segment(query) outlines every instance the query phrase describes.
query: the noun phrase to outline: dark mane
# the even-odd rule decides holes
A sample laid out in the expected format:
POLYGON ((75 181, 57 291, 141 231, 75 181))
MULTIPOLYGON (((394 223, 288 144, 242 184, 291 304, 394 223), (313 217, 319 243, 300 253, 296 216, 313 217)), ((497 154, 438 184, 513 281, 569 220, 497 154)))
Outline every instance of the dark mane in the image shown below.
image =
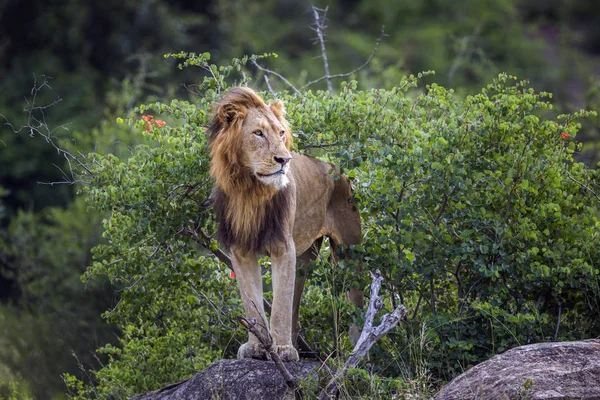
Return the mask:
POLYGON ((253 252, 266 255, 270 253, 269 249, 278 244, 285 243, 285 236, 284 229, 287 223, 286 217, 289 213, 290 203, 290 191, 289 186, 276 192, 274 196, 262 204, 257 204, 256 207, 264 207, 261 220, 254 221, 252 232, 244 232, 244 235, 236 235, 227 217, 230 204, 230 199, 228 195, 217 187, 214 188, 213 197, 213 207, 216 213, 216 217, 218 225, 217 238, 221 245, 228 249, 235 247, 245 252, 253 252))

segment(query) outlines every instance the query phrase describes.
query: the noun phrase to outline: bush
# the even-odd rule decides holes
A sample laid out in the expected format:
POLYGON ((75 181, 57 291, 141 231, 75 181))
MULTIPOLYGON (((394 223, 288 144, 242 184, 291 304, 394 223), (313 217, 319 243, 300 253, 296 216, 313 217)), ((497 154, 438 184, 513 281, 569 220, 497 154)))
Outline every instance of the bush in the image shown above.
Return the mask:
MULTIPOLYGON (((328 352, 341 347, 342 354, 351 350, 347 332, 341 329, 339 343, 333 343, 332 314, 345 326, 362 315, 344 302, 344 289, 356 281, 366 287, 369 268, 383 271, 388 309, 403 301, 411 313, 407 325, 396 329, 372 350, 372 371, 384 377, 423 378, 431 372, 436 380, 446 380, 496 353, 524 343, 592 337, 600 333, 598 226, 597 173, 574 161, 579 145, 574 139, 580 127, 578 119, 593 114, 587 111, 553 117, 549 93, 536 93, 527 82, 502 74, 478 94, 459 99, 452 91, 433 84, 420 93, 416 88, 421 75, 406 77, 392 90, 358 90, 355 82, 343 83, 339 93, 305 91, 299 95, 276 93, 285 103, 298 150, 333 162, 352 179, 363 220, 364 242, 352 249, 352 257, 333 267, 324 258, 313 267, 313 287, 308 287, 303 306, 307 338, 319 338, 319 348, 328 352), (366 269, 359 275, 354 267, 360 259, 366 269)), ((92 182, 82 190, 92 207, 111 215, 104 221, 106 244, 95 248, 96 262, 87 270, 86 279, 107 276, 120 290, 120 303, 105 316, 125 328, 120 347, 104 347, 112 361, 95 373, 99 386, 82 390, 100 397, 120 397, 151 389, 188 376, 219 358, 233 356, 244 332, 231 321, 241 310, 236 284, 215 257, 214 222, 208 203, 211 185, 205 128, 209 121, 210 107, 248 59, 237 60, 229 67, 210 66, 208 54, 188 58, 186 64, 209 70, 216 77, 203 79, 196 104, 180 101, 140 106, 140 114, 151 112, 154 117, 128 119, 147 143, 137 146, 127 160, 107 154, 91 154, 92 182)))

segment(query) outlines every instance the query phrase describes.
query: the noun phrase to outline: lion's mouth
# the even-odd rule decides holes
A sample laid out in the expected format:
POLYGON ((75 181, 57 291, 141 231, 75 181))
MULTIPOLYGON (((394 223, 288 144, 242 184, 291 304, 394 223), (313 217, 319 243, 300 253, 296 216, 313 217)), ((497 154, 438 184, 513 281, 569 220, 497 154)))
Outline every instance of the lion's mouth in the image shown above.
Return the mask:
POLYGON ((269 174, 267 174, 257 173, 258 176, 263 177, 269 177, 279 175, 284 175, 285 173, 285 171, 284 170, 280 170, 273 173, 269 174))

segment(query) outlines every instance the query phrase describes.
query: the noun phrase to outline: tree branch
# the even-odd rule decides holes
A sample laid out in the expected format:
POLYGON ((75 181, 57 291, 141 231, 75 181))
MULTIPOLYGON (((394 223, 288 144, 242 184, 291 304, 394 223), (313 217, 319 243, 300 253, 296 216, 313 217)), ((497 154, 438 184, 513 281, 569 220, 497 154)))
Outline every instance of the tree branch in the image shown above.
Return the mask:
POLYGON ((328 10, 328 6, 324 9, 320 9, 312 5, 313 14, 315 22, 315 30, 317 34, 317 39, 320 44, 321 50, 325 73, 325 77, 327 84, 327 88, 329 92, 333 91, 331 80, 331 76, 329 70, 328 60, 325 45, 325 29, 327 28, 326 23, 326 15, 328 10), (322 16, 318 14, 322 12, 322 16))
POLYGON ((366 357, 371 347, 386 333, 400 322, 409 313, 404 305, 399 305, 392 313, 383 315, 380 325, 373 327, 373 321, 375 316, 381 309, 383 305, 383 300, 379 293, 383 279, 378 269, 375 274, 371 273, 372 281, 370 302, 365 317, 365 323, 361 334, 353 350, 343 368, 337 372, 329 382, 326 388, 321 394, 321 400, 336 398, 339 392, 338 381, 343 378, 350 368, 355 368, 364 357, 366 357))
POLYGON ((54 132, 59 129, 68 130, 66 126, 62 125, 54 129, 50 129, 45 118, 45 110, 56 105, 63 100, 58 96, 53 102, 44 106, 37 105, 36 101, 39 93, 45 88, 52 89, 48 82, 52 78, 43 75, 43 83, 37 84, 37 79, 34 75, 34 84, 31 90, 31 98, 26 100, 27 105, 24 110, 27 115, 27 121, 25 125, 15 127, 5 115, 0 114, 0 118, 4 119, 4 125, 8 126, 15 133, 20 133, 28 130, 31 137, 38 135, 44 138, 47 142, 51 144, 58 153, 66 158, 70 168, 71 177, 70 178, 61 170, 65 178, 65 182, 54 182, 50 184, 64 183, 73 184, 79 182, 75 177, 75 173, 72 168, 70 161, 72 160, 88 174, 94 176, 90 168, 77 157, 71 153, 58 146, 55 142, 54 132))
POLYGON ((301 94, 300 90, 299 90, 290 82, 284 77, 280 74, 276 72, 261 66, 254 60, 252 60, 252 63, 260 70, 268 74, 272 74, 280 79, 285 83, 297 94, 301 94))
POLYGON ((302 90, 307 87, 322 81, 322 80, 335 78, 346 77, 350 76, 360 71, 366 67, 372 60, 376 54, 379 46, 385 34, 384 30, 384 26, 382 26, 381 34, 377 40, 373 51, 367 60, 360 66, 350 72, 331 75, 326 75, 314 80, 307 83, 299 89, 302 90))
POLYGON ((272 95, 275 95, 275 92, 271 86, 270 83, 268 76, 268 74, 265 74, 264 77, 265 82, 269 91, 272 95))
POLYGON ((250 332, 255 335, 269 355, 282 375, 287 385, 290 389, 294 390, 296 399, 302 398, 296 378, 294 377, 284 365, 275 348, 272 337, 268 331, 265 335, 257 326, 256 320, 252 319, 248 319, 243 316, 238 316, 238 321, 250 332))
POLYGON ((251 60, 255 67, 267 74, 264 78, 268 89, 272 94, 274 92, 271 86, 267 75, 273 75, 279 78, 297 94, 302 94, 301 90, 324 80, 327 80, 327 88, 330 92, 333 90, 331 80, 334 78, 341 78, 350 76, 360 71, 370 64, 377 52, 379 46, 385 35, 384 26, 382 26, 380 35, 377 40, 374 48, 371 54, 363 64, 351 71, 344 73, 334 74, 330 74, 325 45, 326 14, 329 8, 321 9, 312 6, 315 22, 315 27, 314 29, 317 33, 317 41, 320 42, 323 61, 325 71, 325 75, 307 83, 299 89, 295 86, 287 79, 282 75, 274 71, 259 65, 255 60, 251 60), (318 13, 321 12, 322 16, 318 13))

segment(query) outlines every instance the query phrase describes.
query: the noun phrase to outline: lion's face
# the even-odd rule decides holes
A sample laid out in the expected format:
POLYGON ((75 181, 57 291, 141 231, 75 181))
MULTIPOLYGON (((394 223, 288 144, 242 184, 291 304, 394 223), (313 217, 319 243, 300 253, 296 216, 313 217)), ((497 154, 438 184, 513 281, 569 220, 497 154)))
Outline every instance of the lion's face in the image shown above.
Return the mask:
POLYGON ((211 173, 218 187, 230 195, 243 191, 246 195, 265 196, 272 196, 276 190, 284 188, 289 182, 288 174, 291 160, 292 135, 284 116, 285 112, 283 102, 277 100, 268 106, 254 91, 248 88, 235 88, 227 92, 221 102, 217 104, 216 111, 208 131, 211 156, 211 173))
POLYGON ((257 179, 264 184, 272 186, 277 189, 284 188, 289 182, 288 175, 292 156, 286 145, 286 141, 289 134, 288 129, 273 112, 274 104, 269 107, 249 109, 242 125, 241 133, 242 139, 242 162, 245 167, 249 168, 257 179))

